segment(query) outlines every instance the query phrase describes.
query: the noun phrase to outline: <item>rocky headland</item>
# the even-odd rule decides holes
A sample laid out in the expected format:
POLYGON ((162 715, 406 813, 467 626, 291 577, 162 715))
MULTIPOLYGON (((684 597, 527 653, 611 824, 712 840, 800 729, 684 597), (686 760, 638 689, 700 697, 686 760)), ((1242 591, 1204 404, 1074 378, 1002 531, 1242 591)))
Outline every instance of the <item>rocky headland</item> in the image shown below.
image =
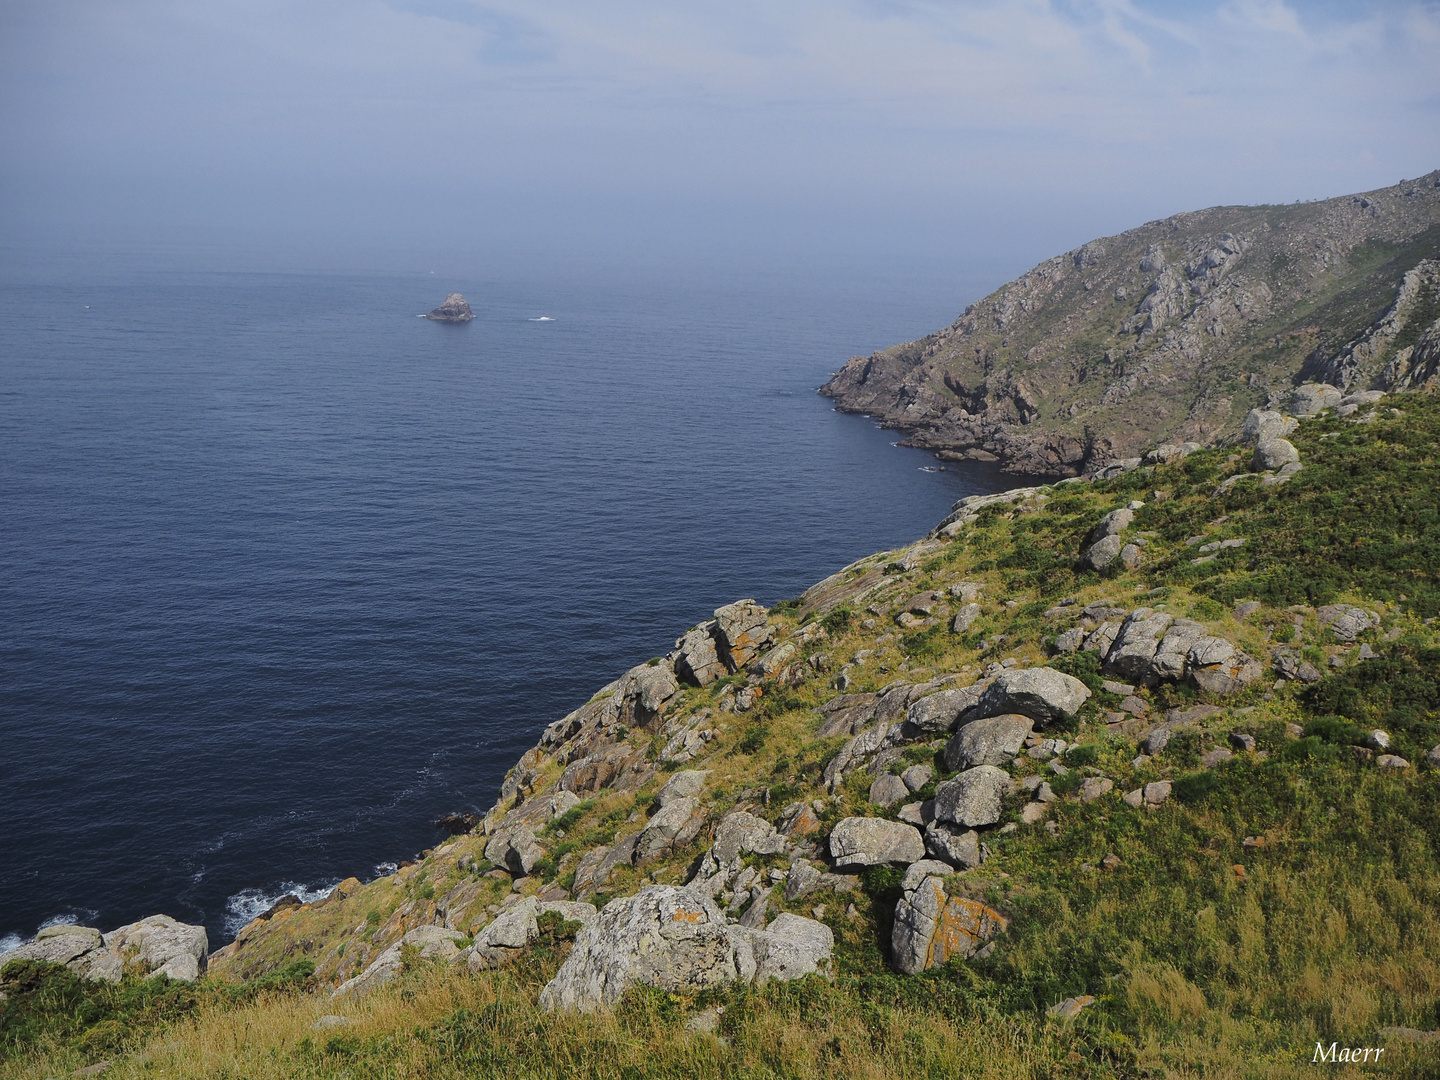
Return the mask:
POLYGON ((1325 382, 1344 392, 1409 388, 1433 380, 1439 360, 1440 175, 1439 171, 1385 189, 1311 203, 1252 207, 1217 207, 1168 217, 1053 257, 966 309, 952 325, 918 340, 850 361, 821 389, 845 411, 864 413, 907 433, 906 444, 930 449, 942 460, 998 461, 1013 472, 1036 475, 1089 475, 1105 465, 1164 443, 1212 443, 1235 437, 1249 409, 1284 407, 1297 382, 1325 382))

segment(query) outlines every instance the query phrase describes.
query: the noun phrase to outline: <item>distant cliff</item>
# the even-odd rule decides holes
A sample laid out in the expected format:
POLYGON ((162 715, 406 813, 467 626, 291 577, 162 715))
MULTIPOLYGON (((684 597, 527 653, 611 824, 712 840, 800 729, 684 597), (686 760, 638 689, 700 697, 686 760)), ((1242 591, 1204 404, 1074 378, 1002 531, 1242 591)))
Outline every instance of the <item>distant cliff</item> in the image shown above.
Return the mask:
POLYGON ((934 450, 941 459, 999 461, 1012 471, 1048 475, 1083 474, 1161 443, 1211 443, 1236 433, 1249 408, 1282 403, 1301 381, 1327 381, 1345 390, 1406 388, 1435 376, 1437 289, 1440 251, 1440 175, 1439 171, 1389 188, 1317 202, 1284 206, 1222 207, 1175 215, 1051 258, 969 308, 951 326, 913 342, 851 360, 821 389, 845 411, 865 413, 908 433, 907 444, 934 450))

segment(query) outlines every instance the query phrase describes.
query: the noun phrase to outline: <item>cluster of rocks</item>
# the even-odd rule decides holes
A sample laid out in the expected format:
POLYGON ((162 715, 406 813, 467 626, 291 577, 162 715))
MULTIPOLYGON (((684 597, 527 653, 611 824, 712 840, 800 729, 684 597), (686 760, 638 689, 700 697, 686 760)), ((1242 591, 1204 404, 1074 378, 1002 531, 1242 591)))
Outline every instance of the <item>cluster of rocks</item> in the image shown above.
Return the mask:
POLYGON ((1210 694, 1234 693, 1262 676, 1263 666, 1228 640, 1211 634, 1202 623, 1176 618, 1163 611, 1142 607, 1127 611, 1102 600, 1086 605, 1079 613, 1079 625, 1057 636, 1054 646, 1060 653, 1089 648, 1098 651, 1104 671, 1121 679, 1144 686, 1187 680, 1210 694))
POLYGON ((5 954, 2 961, 29 959, 62 964, 82 978, 93 981, 118 983, 128 966, 146 975, 164 975, 180 981, 193 982, 205 971, 209 950, 208 934, 203 926, 182 923, 167 915, 157 914, 105 933, 95 928, 64 924, 42 928, 34 939, 5 954))

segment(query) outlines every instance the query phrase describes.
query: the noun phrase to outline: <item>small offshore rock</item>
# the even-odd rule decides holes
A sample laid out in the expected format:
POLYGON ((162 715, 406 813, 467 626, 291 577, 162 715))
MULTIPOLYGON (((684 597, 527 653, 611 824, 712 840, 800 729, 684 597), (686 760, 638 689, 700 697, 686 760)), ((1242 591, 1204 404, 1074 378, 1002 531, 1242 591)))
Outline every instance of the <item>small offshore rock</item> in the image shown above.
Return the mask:
POLYGON ((475 318, 470 306, 461 294, 455 293, 447 296, 440 306, 430 311, 425 318, 437 321, 448 322, 466 322, 475 318))

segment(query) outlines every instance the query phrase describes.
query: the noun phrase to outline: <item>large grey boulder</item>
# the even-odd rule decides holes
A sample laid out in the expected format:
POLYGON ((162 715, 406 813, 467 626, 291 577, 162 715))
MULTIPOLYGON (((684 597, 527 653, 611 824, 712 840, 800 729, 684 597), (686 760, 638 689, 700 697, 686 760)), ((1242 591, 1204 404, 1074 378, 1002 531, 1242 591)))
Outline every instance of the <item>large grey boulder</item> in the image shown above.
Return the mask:
POLYGON ((1190 651, 1194 645, 1207 636, 1207 628, 1200 623, 1180 618, 1170 625, 1158 644, 1145 680, 1146 682, 1177 681, 1184 677, 1190 651))
MULTIPOLYGON (((538 916, 541 910, 540 902, 532 897, 521 901, 500 914, 476 936, 475 941, 465 952, 466 963, 473 970, 486 970, 495 968, 516 958, 538 938, 538 916)), ((588 908, 593 913, 593 905, 581 904, 579 908, 588 908)), ((421 956, 426 955, 422 948, 421 956)))
POLYGON ((184 923, 162 914, 148 917, 103 935, 105 946, 113 953, 138 959, 150 974, 163 974, 181 981, 194 981, 204 972, 208 956, 208 936, 203 926, 184 923))
POLYGON ((953 730, 961 714, 974 707, 980 700, 986 687, 978 684, 970 687, 943 690, 920 698, 908 706, 905 715, 905 723, 912 732, 930 735, 940 734, 953 730))
POLYGON ((1096 570, 1103 570, 1113 564, 1120 554, 1124 545, 1123 539, 1116 534, 1103 537, 1086 548, 1081 560, 1083 565, 1096 570))
POLYGON ((897 969, 906 974, 915 974, 929 967, 944 965, 951 957, 968 959, 996 935, 1008 927, 1008 922, 1003 915, 977 901, 948 895, 941 875, 925 876, 918 885, 906 891, 896 907, 892 935, 892 959, 897 969))
POLYGON ((829 843, 830 852, 836 866, 842 868, 893 863, 909 864, 922 859, 925 854, 925 846, 920 831, 910 824, 875 818, 851 817, 840 821, 831 832, 829 843))
POLYGON ((988 765, 979 765, 938 786, 935 798, 935 816, 937 820, 971 828, 992 824, 1000 820, 1002 810, 1002 799, 1014 789, 1011 777, 1001 769, 988 765))
POLYGON ((749 981, 755 974, 754 953, 747 939, 728 925, 724 914, 712 899, 691 888, 649 885, 633 896, 612 900, 578 935, 569 956, 539 999, 544 1009, 575 1009, 586 1012, 618 1002, 628 987, 638 983, 673 991, 694 991, 735 981, 749 981))
POLYGON ((517 876, 528 876, 545 857, 546 852, 532 832, 524 826, 497 831, 488 841, 485 850, 485 858, 498 866, 504 867, 517 876))
POLYGON ((869 790, 869 800, 876 805, 887 808, 907 798, 910 794, 910 790, 901 777, 894 774, 886 773, 876 778, 869 790))
POLYGON ((675 992, 691 992, 726 983, 795 978, 824 969, 833 951, 833 934, 819 922, 783 913, 766 929, 730 925, 715 901, 692 887, 647 886, 633 896, 614 900, 580 931, 570 955, 539 998, 545 1010, 572 1009, 586 1012, 618 1002, 630 985, 643 984, 675 992))
POLYGON ((742 853, 774 854, 785 850, 786 838, 775 830, 771 824, 763 819, 744 811, 735 811, 725 816, 717 828, 711 851, 717 862, 726 866, 742 853))
POLYGON ((1242 427, 1242 436, 1246 443, 1254 444, 1271 439, 1285 439, 1298 428, 1298 421, 1278 412, 1253 409, 1247 414, 1242 427))
POLYGON ((944 751, 944 759, 947 770, 956 771, 979 765, 1001 766, 1018 755, 1033 727, 1034 722, 1030 717, 1018 714, 1005 714, 973 721, 965 725, 948 742, 944 751))
POLYGON ((674 797, 665 802, 657 813, 652 816, 636 842, 633 857, 635 864, 667 854, 675 847, 682 847, 699 833, 698 820, 693 828, 689 828, 699 806, 698 800, 693 797, 674 797))
POLYGON ((972 868, 982 865, 984 855, 978 833, 973 829, 958 831, 937 821, 931 821, 926 827, 924 836, 927 853, 937 860, 962 868, 972 868))
POLYGON ((747 936, 755 962, 754 982, 759 983, 769 979, 789 981, 811 974, 824 972, 833 954, 834 940, 832 931, 822 923, 789 913, 782 913, 759 932, 752 930, 747 936))
POLYGON ((1290 410, 1296 417, 1305 417, 1312 416, 1326 409, 1338 406, 1345 396, 1341 390, 1331 385, 1322 383, 1307 383, 1296 388, 1292 393, 1289 405, 1290 410))
POLYGON ((466 937, 461 932, 436 925, 426 925, 412 929, 387 948, 359 974, 340 984, 332 993, 332 997, 359 996, 393 979, 402 971, 404 964, 404 951, 407 946, 415 948, 422 959, 428 959, 450 964, 462 955, 457 943, 466 937))
POLYGON ((1042 726, 1075 714, 1090 696, 1088 688, 1078 679, 1048 667, 1036 667, 1024 669, 1003 671, 985 690, 976 706, 960 718, 962 724, 981 718, 1006 714, 1019 714, 1030 717, 1042 726))
POLYGON ((1092 545, 1104 538, 1118 535, 1132 523, 1135 515, 1134 511, 1127 507, 1122 507, 1106 514, 1100 521, 1087 535, 1084 546, 1092 545))
POLYGON ((950 629, 953 634, 966 634, 982 614, 982 607, 977 603, 971 602, 963 605, 956 613, 952 620, 950 629))
POLYGON ((1108 670, 1130 681, 1140 682, 1147 676, 1161 640, 1174 620, 1169 614, 1142 607, 1131 612, 1122 624, 1105 657, 1105 665, 1108 670))
POLYGON ((1280 469, 1289 464, 1299 462, 1300 458, 1297 448, 1286 439, 1272 438, 1258 443, 1253 453, 1251 466, 1256 472, 1280 469))

